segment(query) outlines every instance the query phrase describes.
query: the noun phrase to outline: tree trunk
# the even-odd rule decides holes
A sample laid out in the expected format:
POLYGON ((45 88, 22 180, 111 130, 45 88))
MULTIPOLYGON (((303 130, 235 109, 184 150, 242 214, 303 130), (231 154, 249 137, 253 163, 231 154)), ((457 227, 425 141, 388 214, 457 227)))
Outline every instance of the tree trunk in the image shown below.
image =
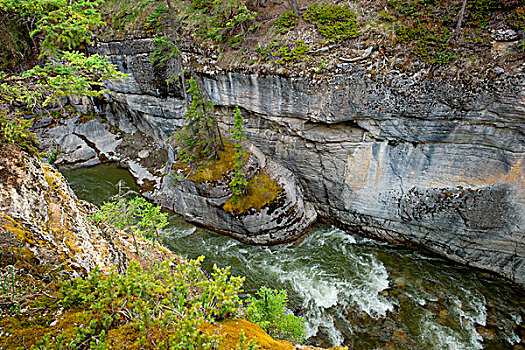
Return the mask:
POLYGON ((465 14, 466 7, 468 0, 463 0, 463 2, 461 10, 460 10, 458 22, 456 28, 456 33, 461 29, 462 23, 464 16, 464 12, 465 14))

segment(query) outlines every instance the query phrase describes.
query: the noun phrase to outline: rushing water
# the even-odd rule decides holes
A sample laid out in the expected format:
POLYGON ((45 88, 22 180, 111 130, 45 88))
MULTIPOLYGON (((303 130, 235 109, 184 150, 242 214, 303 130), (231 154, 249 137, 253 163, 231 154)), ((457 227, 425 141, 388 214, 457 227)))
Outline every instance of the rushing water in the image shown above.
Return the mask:
MULTIPOLYGON (((192 258, 205 254, 204 268, 209 271, 213 265, 232 266, 232 274, 246 276, 245 291, 251 294, 263 286, 288 290, 292 311, 307 318, 307 331, 310 343, 326 346, 344 344, 356 349, 503 349, 523 346, 525 306, 525 296, 523 291, 476 271, 421 253, 349 234, 333 227, 318 224, 310 235, 298 243, 273 247, 248 246, 234 240, 191 225, 172 214, 166 233, 165 244, 176 253, 192 258)), ((123 178, 133 188, 133 181, 125 171, 112 166, 66 171, 65 175, 79 197, 99 203, 115 193, 114 184, 123 178)))

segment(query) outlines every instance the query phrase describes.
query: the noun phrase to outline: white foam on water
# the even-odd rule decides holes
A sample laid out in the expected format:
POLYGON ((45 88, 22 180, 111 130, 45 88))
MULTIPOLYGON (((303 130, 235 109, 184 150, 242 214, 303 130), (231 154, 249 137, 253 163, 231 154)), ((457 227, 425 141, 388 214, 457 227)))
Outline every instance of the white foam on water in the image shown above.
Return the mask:
POLYGON ((358 305, 360 309, 364 311, 372 317, 377 318, 386 316, 386 313, 393 310, 394 305, 383 296, 381 292, 389 287, 388 273, 382 263, 373 257, 364 260, 360 257, 356 257, 360 260, 357 262, 368 269, 368 271, 361 271, 360 280, 352 284, 350 289, 345 293, 353 303, 358 305))
POLYGON ((422 338, 428 345, 430 349, 465 350, 483 349, 482 343, 483 339, 476 329, 478 325, 486 325, 487 314, 485 298, 481 295, 472 293, 468 290, 461 288, 461 292, 451 297, 451 302, 449 308, 449 317, 457 317, 461 328, 459 331, 450 328, 437 322, 435 318, 429 316, 425 319, 422 338))
MULTIPOLYGON (((513 330, 514 326, 513 328, 510 324, 506 327, 500 327, 503 333, 506 340, 512 345, 518 344, 521 340, 521 339, 513 330)), ((522 319, 520 314, 510 314, 510 318, 513 323, 518 326, 522 324, 522 319)))
POLYGON ((428 320, 423 323, 423 330, 422 337, 427 346, 427 349, 446 350, 479 350, 484 348, 478 341, 476 344, 466 344, 458 335, 455 331, 441 324, 428 320))
POLYGON ((294 264, 297 258, 287 254, 283 251, 276 257, 280 262, 264 260, 258 262, 258 268, 276 277, 281 285, 288 285, 301 300, 302 307, 306 310, 307 328, 307 336, 313 336, 321 329, 327 334, 333 345, 341 345, 345 339, 334 323, 333 317, 334 307, 343 309, 355 305, 372 317, 378 318, 385 316, 388 311, 393 309, 393 305, 380 293, 389 287, 388 274, 384 265, 371 254, 356 254, 348 246, 355 243, 355 238, 337 229, 333 228, 322 232, 321 238, 317 237, 313 240, 304 242, 301 244, 328 245, 341 249, 345 254, 349 270, 353 272, 353 277, 339 274, 331 274, 319 264, 314 261, 310 264, 294 264))
POLYGON ((192 226, 188 228, 180 228, 174 225, 170 225, 168 233, 178 238, 183 238, 191 235, 195 232, 197 228, 194 226, 192 226))

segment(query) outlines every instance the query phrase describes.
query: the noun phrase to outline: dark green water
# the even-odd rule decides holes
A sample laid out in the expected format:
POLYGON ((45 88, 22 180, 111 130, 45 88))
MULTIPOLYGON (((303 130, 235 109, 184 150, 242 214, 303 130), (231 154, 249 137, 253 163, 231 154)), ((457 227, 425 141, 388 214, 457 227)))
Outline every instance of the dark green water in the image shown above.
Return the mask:
POLYGON ((110 163, 87 168, 69 169, 59 169, 67 180, 77 196, 93 203, 99 207, 102 203, 118 193, 118 184, 121 180, 128 191, 135 191, 138 195, 138 188, 131 174, 126 169, 118 168, 114 163, 110 163))
MULTIPOLYGON (((326 346, 343 344, 355 349, 511 349, 514 345, 518 350, 524 336, 525 298, 523 291, 476 271, 411 250, 393 247, 387 244, 349 234, 333 227, 318 225, 309 236, 297 244, 272 247, 247 246, 236 241, 193 226, 172 215, 165 239, 166 245, 178 254, 193 258, 205 254, 204 268, 209 271, 213 265, 232 266, 232 274, 246 276, 245 291, 251 293, 264 285, 273 288, 283 288, 288 291, 292 310, 306 318, 310 343, 326 346)), ((132 180, 125 171, 108 166, 64 172, 66 177, 79 197, 99 203, 116 191, 110 186, 125 177, 132 186, 132 180)))

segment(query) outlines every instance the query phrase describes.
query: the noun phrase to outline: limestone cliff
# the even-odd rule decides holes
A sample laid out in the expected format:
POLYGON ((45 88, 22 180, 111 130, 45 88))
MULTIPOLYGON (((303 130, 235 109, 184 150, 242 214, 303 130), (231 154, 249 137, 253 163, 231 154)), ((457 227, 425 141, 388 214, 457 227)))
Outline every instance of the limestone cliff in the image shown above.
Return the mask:
MULTIPOLYGON (((434 77, 428 70, 412 74, 393 72, 378 75, 361 65, 343 64, 330 75, 318 80, 240 71, 207 70, 203 65, 201 76, 220 116, 237 104, 245 111, 248 139, 269 157, 292 171, 298 179, 307 200, 314 205, 319 215, 336 223, 379 238, 416 245, 463 263, 496 272, 523 285, 525 281, 525 180, 523 170, 525 144, 523 131, 525 124, 525 78, 523 74, 509 75, 501 72, 485 79, 462 80, 456 77, 434 77)), ((163 140, 181 125, 184 106, 179 87, 165 85, 166 71, 150 64, 148 55, 154 48, 150 39, 99 44, 95 51, 108 56, 122 71, 132 74, 128 81, 110 85, 109 103, 99 107, 116 126, 132 124, 159 140, 163 140)), ((200 61, 199 56, 187 53, 187 61, 200 61)), ((231 122, 224 117, 223 125, 231 122)))
MULTIPOLYGON (((28 250, 29 255, 34 256, 36 265, 51 265, 60 270, 64 270, 65 276, 81 277, 96 267, 104 271, 109 271, 116 266, 121 271, 125 270, 131 249, 130 243, 115 231, 109 230, 105 231, 89 222, 88 217, 97 209, 93 204, 78 200, 59 172, 50 165, 42 164, 39 160, 14 148, 0 151, 3 161, 0 165, 0 229, 2 241, 28 250)), ((2 254, 8 254, 12 250, 6 247, 2 254)))

